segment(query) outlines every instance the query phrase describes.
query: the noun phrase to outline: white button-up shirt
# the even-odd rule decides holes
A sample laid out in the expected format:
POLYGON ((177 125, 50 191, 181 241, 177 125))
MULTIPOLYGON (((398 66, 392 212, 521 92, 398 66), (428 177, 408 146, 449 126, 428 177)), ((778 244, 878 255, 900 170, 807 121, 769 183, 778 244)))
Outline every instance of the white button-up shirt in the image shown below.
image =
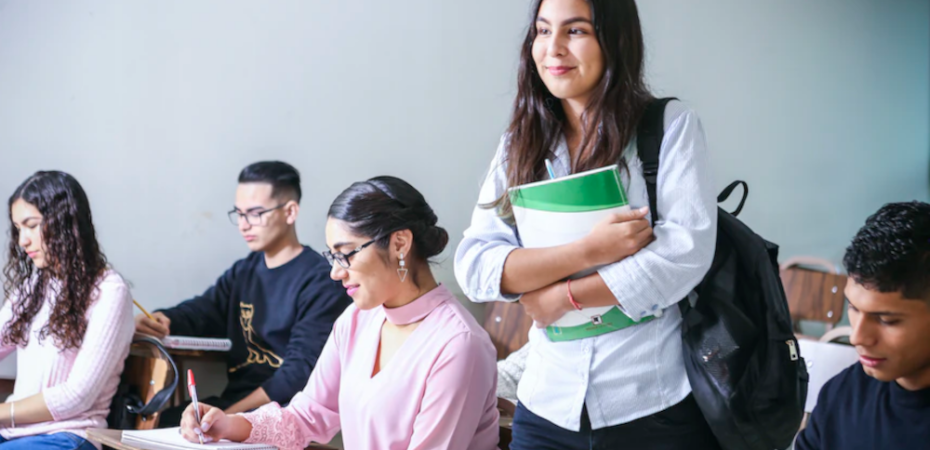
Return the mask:
MULTIPOLYGON (((622 311, 636 321, 651 314, 657 319, 602 335, 574 341, 551 342, 543 329, 533 328, 528 336, 530 349, 525 371, 518 387, 518 400, 533 413, 565 429, 579 431, 582 408, 586 404, 592 428, 597 429, 629 422, 666 409, 682 401, 691 391, 684 366, 680 333, 681 316, 676 303, 685 297, 702 279, 711 265, 716 243, 717 206, 702 126, 696 114, 678 101, 670 101, 666 108, 658 178, 657 197, 659 220, 653 227, 655 241, 635 254, 620 261, 600 268, 598 272, 617 299, 622 311)), ((474 302, 513 301, 520 297, 501 295, 501 278, 505 261, 510 252, 521 246, 514 228, 499 217, 495 210, 475 206, 471 222, 455 255, 455 276, 466 295, 474 302)), ((630 171, 623 171, 622 179, 632 209, 650 205, 641 166, 634 141, 623 155, 630 171)), ((492 202, 507 191, 504 137, 479 194, 478 205, 492 202)), ((552 154, 555 176, 570 175, 569 153, 564 139, 552 154)))

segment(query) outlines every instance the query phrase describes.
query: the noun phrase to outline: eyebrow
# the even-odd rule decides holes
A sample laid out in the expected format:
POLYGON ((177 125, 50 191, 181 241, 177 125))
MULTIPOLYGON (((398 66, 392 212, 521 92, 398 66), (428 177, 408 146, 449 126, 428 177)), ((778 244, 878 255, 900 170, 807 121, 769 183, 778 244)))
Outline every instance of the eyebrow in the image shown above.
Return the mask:
POLYGON ((353 245, 351 243, 347 242, 339 242, 330 247, 334 250, 340 251, 338 250, 342 247, 353 245))
MULTIPOLYGON (((563 26, 579 22, 587 23, 589 25, 593 23, 588 19, 584 17, 579 16, 564 20, 558 25, 563 26)), ((542 17, 538 17, 536 22, 541 22, 551 26, 551 23, 546 19, 542 17)))
POLYGON ((249 208, 245 210, 244 211, 235 206, 233 207, 234 211, 238 211, 244 213, 259 211, 265 210, 268 209, 261 206, 256 206, 249 208))
POLYGON ((867 312, 866 314, 877 316, 902 316, 906 314, 899 312, 882 311, 878 311, 876 312, 867 312))
POLYGON ((902 316, 907 314, 902 312, 882 311, 862 311, 851 302, 850 301, 848 305, 855 309, 861 313, 873 316, 902 316))

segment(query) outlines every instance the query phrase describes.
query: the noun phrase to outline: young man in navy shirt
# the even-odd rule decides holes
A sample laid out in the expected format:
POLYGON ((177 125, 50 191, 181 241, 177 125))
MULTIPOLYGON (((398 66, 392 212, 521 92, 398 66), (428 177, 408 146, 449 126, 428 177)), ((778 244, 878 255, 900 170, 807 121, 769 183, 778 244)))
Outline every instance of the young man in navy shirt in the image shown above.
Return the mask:
MULTIPOLYGON (((284 405, 306 384, 336 319, 351 302, 343 286, 329 278, 330 266, 322 255, 298 241, 296 229, 301 194, 299 173, 290 164, 274 161, 253 163, 240 173, 233 211, 229 212, 230 221, 237 226, 252 253, 235 263, 205 292, 172 308, 154 312, 155 322, 142 314, 136 317, 136 331, 161 337, 168 334, 186 336, 228 338, 233 342, 231 351, 226 355, 229 383, 220 397, 201 399, 203 403, 222 408, 228 413, 248 411, 273 401, 284 405)), ((159 426, 177 426, 185 405, 163 411, 159 426)))
POLYGON ((849 304, 848 314, 853 330, 850 339, 860 356, 860 361, 830 380, 821 391, 807 427, 800 434, 796 442, 796 450, 826 449, 861 450, 870 449, 930 449, 930 204, 919 202, 888 204, 869 218, 846 251, 844 263, 850 278, 845 291, 849 304))

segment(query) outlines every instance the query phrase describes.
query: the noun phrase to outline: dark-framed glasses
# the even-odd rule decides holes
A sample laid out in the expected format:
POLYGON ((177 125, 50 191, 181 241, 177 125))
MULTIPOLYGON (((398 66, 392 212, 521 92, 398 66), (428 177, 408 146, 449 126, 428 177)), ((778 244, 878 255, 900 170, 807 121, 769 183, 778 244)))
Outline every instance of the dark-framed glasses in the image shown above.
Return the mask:
POLYGON ((353 256, 372 244, 381 238, 375 238, 357 247, 353 250, 347 253, 337 252, 334 253, 328 250, 322 252, 322 254, 331 265, 338 263, 342 268, 348 269, 351 264, 349 259, 353 256))
POLYGON ((241 212, 237 209, 234 209, 228 212, 229 219, 232 224, 238 226, 240 220, 245 219, 248 224, 254 226, 263 226, 265 222, 263 218, 265 214, 283 207, 287 204, 285 203, 269 209, 259 210, 252 210, 245 212, 241 212))

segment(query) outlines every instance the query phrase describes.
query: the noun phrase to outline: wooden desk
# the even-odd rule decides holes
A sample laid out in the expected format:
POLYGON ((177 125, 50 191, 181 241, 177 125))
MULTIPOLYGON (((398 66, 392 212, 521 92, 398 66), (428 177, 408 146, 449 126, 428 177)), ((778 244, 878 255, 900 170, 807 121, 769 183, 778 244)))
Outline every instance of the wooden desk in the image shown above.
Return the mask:
POLYGON ((167 349, 169 354, 176 358, 180 358, 201 359, 208 360, 225 361, 225 357, 227 352, 221 351, 186 350, 178 349, 167 349))
POLYGON ((104 448, 108 448, 118 450, 140 450, 138 448, 122 444, 121 442, 122 430, 98 429, 92 428, 86 430, 88 440, 92 442, 101 444, 104 448))
MULTIPOLYGON (((92 428, 86 430, 87 434, 87 439, 92 442, 101 444, 106 448, 117 450, 146 450, 127 445, 121 443, 122 430, 98 429, 92 428)), ((312 444, 305 449, 308 450, 339 450, 337 448, 319 444, 312 444)))

